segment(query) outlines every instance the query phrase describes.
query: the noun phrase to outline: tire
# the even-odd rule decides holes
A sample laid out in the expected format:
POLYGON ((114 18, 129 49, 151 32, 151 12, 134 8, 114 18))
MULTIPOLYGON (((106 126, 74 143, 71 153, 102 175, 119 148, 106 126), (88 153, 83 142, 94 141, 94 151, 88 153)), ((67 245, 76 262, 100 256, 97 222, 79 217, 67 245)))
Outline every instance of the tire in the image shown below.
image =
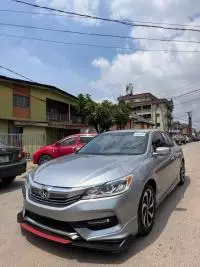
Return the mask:
POLYGON ((14 176, 10 177, 2 178, 2 182, 3 186, 4 186, 8 185, 12 183, 16 177, 15 176, 13 177, 14 176))
POLYGON ((48 155, 41 155, 39 159, 38 165, 41 165, 51 160, 52 158, 48 155))
POLYGON ((185 163, 186 162, 182 161, 180 169, 180 175, 179 173, 180 177, 180 180, 179 185, 184 185, 185 181, 185 163))
POLYGON ((138 211, 138 235, 140 236, 144 236, 148 234, 149 234, 152 229, 154 224, 155 214, 155 207, 156 201, 155 192, 153 188, 150 184, 147 184, 145 187, 141 197, 139 206, 138 211))

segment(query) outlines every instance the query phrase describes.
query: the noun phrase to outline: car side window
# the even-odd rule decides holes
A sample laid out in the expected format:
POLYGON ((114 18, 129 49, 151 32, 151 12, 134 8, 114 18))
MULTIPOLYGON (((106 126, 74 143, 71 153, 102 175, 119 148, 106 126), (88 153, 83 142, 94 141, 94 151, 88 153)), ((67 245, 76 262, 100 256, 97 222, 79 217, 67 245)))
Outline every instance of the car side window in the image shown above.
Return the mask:
POLYGON ((161 147, 167 146, 166 145, 165 141, 161 133, 160 132, 156 132, 153 134, 152 145, 155 152, 156 148, 161 147))
POLYGON ((69 138, 64 140, 60 142, 60 146, 62 147, 70 145, 75 145, 76 143, 77 138, 72 137, 74 138, 69 138))
POLYGON ((163 137, 164 136, 167 148, 168 147, 173 147, 174 146, 174 142, 169 136, 167 133, 162 133, 163 137))

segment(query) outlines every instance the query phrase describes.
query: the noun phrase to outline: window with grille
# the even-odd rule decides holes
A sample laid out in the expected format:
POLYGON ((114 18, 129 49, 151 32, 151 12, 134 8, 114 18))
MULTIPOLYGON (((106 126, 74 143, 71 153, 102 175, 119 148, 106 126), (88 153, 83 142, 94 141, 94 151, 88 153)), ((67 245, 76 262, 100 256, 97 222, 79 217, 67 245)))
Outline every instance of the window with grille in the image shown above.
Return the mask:
POLYGON ((30 107, 30 98, 26 96, 18 95, 13 95, 13 107, 28 108, 30 107))

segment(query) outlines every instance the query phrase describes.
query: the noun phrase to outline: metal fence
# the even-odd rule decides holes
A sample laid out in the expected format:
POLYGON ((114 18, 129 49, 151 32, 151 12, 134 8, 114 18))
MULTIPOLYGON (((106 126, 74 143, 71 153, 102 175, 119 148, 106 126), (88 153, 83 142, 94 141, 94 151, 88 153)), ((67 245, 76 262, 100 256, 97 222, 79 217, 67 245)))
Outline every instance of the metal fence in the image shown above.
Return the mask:
POLYGON ((0 142, 6 145, 13 146, 21 147, 26 154, 27 159, 31 158, 34 152, 42 146, 46 145, 46 135, 44 134, 2 134, 0 132, 0 142))

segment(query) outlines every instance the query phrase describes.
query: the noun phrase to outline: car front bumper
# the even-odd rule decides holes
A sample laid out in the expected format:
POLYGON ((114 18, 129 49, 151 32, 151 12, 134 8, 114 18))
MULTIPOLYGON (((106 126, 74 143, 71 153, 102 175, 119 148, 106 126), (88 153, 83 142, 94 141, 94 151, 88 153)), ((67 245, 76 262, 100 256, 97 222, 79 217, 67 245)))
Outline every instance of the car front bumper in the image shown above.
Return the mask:
POLYGON ((127 249, 130 244, 133 240, 133 236, 129 235, 126 237, 118 239, 111 239, 103 241, 102 240, 96 241, 87 241, 82 238, 75 233, 63 233, 64 235, 56 233, 57 231, 54 229, 44 229, 45 227, 44 228, 40 226, 36 226, 29 222, 27 222, 23 215, 23 211, 21 211, 17 216, 17 220, 20 225, 23 232, 25 234, 24 230, 25 231, 39 237, 58 243, 65 245, 72 245, 78 247, 82 247, 103 251, 107 251, 115 253, 123 251, 127 249))
POLYGON ((11 163, 5 164, 0 166, 0 179, 3 178, 10 177, 20 175, 26 171, 26 168, 27 164, 25 159, 19 162, 15 163, 11 163))
MULTIPOLYGON (((107 198, 80 200, 66 207, 55 207, 38 203, 30 199, 27 188, 24 194, 24 208, 18 217, 18 221, 25 230, 31 229, 29 227, 32 227, 38 231, 47 233, 54 236, 63 238, 73 245, 103 250, 118 251, 124 249, 133 237, 138 232, 137 213, 139 201, 138 194, 139 191, 136 185, 133 191, 129 191, 124 194, 107 198), (98 223, 110 219, 110 222, 114 220, 114 224, 110 225, 100 226, 95 229, 86 225, 89 222, 98 223), (24 225, 28 225, 28 227, 24 226, 24 225)), ((29 232, 35 233, 35 230, 29 232)))

